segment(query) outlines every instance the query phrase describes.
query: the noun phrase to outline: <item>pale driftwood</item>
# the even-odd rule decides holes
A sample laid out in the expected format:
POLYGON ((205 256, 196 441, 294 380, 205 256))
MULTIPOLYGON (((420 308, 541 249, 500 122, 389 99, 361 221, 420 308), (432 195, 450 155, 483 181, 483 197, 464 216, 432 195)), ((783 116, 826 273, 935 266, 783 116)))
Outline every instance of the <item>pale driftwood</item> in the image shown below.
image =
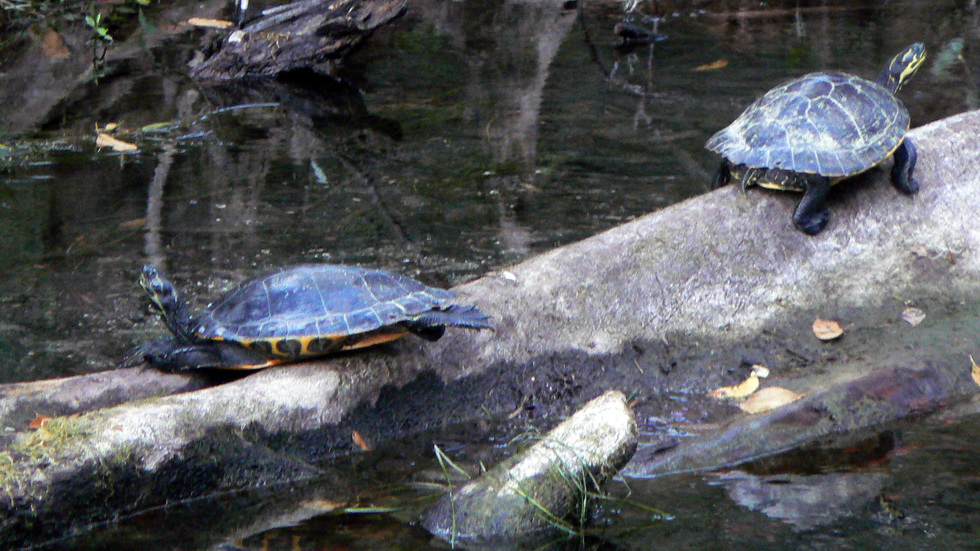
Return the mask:
POLYGON ((449 541, 508 541, 515 543, 550 532, 552 536, 557 524, 567 523, 574 528, 578 519, 587 518, 587 504, 593 501, 585 494, 595 492, 628 462, 636 448, 637 425, 625 395, 618 391, 609 391, 591 401, 535 443, 473 480, 453 489, 424 512, 423 527, 449 541))
MULTIPOLYGON (((980 112, 972 112, 912 131, 921 155, 917 172, 923 189, 912 199, 895 192, 882 174, 832 198, 833 218, 826 232, 811 238, 791 228, 790 213, 796 198, 753 190, 747 197, 731 187, 684 202, 576 244, 569 245, 458 288, 462 302, 474 302, 494 319, 495 332, 451 331, 437 344, 412 340, 350 356, 267 370, 214 388, 120 405, 52 423, 45 434, 19 434, 9 450, 15 464, 4 472, 0 540, 16 542, 58 533, 69 524, 104 518, 171 499, 199 496, 218 490, 315 474, 308 461, 353 450, 351 429, 370 440, 531 404, 539 411, 560 412, 604 387, 637 388, 649 402, 669 392, 701 393, 733 378, 731 364, 719 364, 717 350, 765 342, 772 330, 809 326, 815 312, 846 308, 872 310, 894 296, 970 296, 980 280, 980 236, 973 219, 980 206, 980 151, 974 146, 980 130, 980 112)), ((947 396, 974 391, 959 388, 946 355, 933 366, 943 374, 933 391, 947 396)), ((106 382, 80 378, 77 388, 106 382)), ((120 400, 137 389, 119 385, 120 400)), ((902 361, 923 361, 911 350, 902 361)), ((905 408, 889 414, 890 419, 910 411, 905 408)))

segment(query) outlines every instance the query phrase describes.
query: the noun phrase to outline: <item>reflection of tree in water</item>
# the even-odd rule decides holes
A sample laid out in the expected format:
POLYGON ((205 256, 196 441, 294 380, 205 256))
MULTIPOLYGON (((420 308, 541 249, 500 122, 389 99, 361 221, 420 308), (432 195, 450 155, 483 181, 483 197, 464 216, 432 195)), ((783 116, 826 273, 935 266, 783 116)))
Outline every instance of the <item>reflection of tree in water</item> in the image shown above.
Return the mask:
POLYGON ((484 182, 490 187, 498 218, 498 240, 503 252, 523 256, 530 250, 533 232, 520 224, 514 211, 515 195, 533 188, 537 158, 537 144, 543 94, 549 75, 549 70, 562 43, 575 21, 577 11, 563 8, 560 2, 501 1, 488 3, 432 1, 418 3, 424 18, 465 50, 468 75, 466 80, 464 118, 481 136, 484 150, 496 172, 508 174, 491 174, 484 182))

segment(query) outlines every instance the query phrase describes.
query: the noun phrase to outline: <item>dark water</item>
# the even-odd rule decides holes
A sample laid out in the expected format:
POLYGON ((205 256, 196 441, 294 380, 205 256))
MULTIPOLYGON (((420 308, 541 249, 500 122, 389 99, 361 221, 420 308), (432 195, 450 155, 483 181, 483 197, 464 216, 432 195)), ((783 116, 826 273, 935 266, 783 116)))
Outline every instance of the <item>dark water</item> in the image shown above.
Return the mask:
MULTIPOLYGON (((980 472, 976 467, 977 442, 980 437, 980 401, 912 423, 903 423, 754 462, 723 472, 669 476, 660 479, 615 481, 610 484, 608 499, 597 501, 590 527, 580 536, 556 537, 533 548, 542 550, 757 549, 764 550, 831 549, 976 550, 980 504, 980 472)), ((103 550, 190 549, 287 551, 331 549, 384 551, 451 548, 416 525, 417 512, 437 495, 445 477, 431 450, 433 442, 472 474, 518 446, 487 447, 485 427, 466 426, 454 431, 403 441, 329 465, 323 479, 295 485, 223 496, 201 502, 177 504, 90 531, 85 535, 50 545, 51 549, 103 550)), ((498 437, 519 428, 496 426, 491 432, 498 437)), ((505 546, 479 549, 513 549, 505 546)))
MULTIPOLYGON (((386 267, 437 285, 453 285, 704 192, 718 161, 702 145, 755 97, 786 78, 824 69, 838 69, 869 77, 909 42, 924 41, 931 58, 901 94, 915 126, 978 107, 977 8, 970 2, 729 2, 640 4, 663 39, 631 50, 618 49, 612 26, 623 16, 620 3, 598 3, 562 8, 559 2, 471 2, 419 0, 393 28, 377 33, 347 66, 344 86, 303 78, 289 84, 203 85, 185 79, 186 65, 201 35, 185 33, 81 92, 66 97, 18 128, 9 127, 0 188, 0 382, 28 380, 103 370, 120 365, 135 345, 164 333, 135 281, 142 263, 157 263, 199 307, 243 277, 274 266, 302 262, 337 262, 386 267), (94 149, 94 126, 120 122, 117 137, 140 145, 139 153, 123 154, 94 149)), ((950 425, 915 430, 916 451, 891 457, 902 442, 885 452, 882 464, 849 467, 825 480, 764 484, 737 474, 631 483, 636 500, 667 510, 676 520, 656 522, 625 509, 605 515, 611 527, 653 524, 635 532, 585 542, 595 548, 648 549, 657 541, 681 547, 858 548, 880 536, 907 548, 960 548, 977 529, 977 478, 965 464, 976 449, 976 415, 950 425), (845 513, 810 524, 772 513, 763 503, 780 503, 771 486, 785 486, 805 502, 812 486, 839 484, 856 486, 845 513), (890 500, 906 513, 898 518, 884 503, 890 500)), ((217 529, 192 509, 151 514, 119 527, 132 548, 206 548, 240 533, 245 549, 286 549, 294 541, 315 541, 324 548, 384 549, 446 548, 417 529, 378 514, 321 516, 281 532, 236 517, 236 531, 217 529), (183 546, 161 528, 174 518, 191 545, 183 546)), ((238 513, 280 506, 282 497, 227 498, 220 506, 238 513)), ((411 461, 390 461, 415 478, 411 461)))
POLYGON ((28 380, 101 370, 119 365, 134 345, 164 333, 135 282, 140 264, 158 263, 199 307, 243 277, 283 264, 320 261, 363 264, 396 270, 438 285, 452 285, 703 192, 718 161, 702 147, 709 135, 732 120, 752 98, 784 79, 818 69, 841 69, 869 77, 912 39, 926 42, 932 58, 902 94, 916 125, 977 106, 977 77, 969 44, 978 17, 961 2, 803 4, 799 12, 782 3, 761 11, 725 2, 706 4, 710 12, 678 8, 654 23, 664 40, 629 51, 619 51, 611 27, 623 14, 619 3, 588 4, 587 9, 563 9, 553 3, 431 1, 420 2, 389 31, 378 33, 349 65, 347 88, 314 81, 299 85, 202 85, 186 80, 184 61, 202 38, 187 33, 153 51, 153 63, 136 62, 59 102, 22 129, 32 139, 29 147, 12 138, 0 193, 0 381, 28 380), (116 135, 141 147, 137 154, 121 154, 93 148, 93 127, 120 122, 116 135))

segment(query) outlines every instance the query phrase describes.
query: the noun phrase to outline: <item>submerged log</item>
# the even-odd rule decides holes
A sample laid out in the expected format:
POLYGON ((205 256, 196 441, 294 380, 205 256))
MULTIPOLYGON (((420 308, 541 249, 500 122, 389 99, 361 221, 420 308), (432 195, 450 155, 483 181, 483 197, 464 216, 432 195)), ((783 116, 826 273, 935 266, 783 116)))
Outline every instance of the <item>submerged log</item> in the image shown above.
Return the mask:
MULTIPOLYGON (((455 420, 531 407, 538 415, 555 416, 610 387, 627 388, 646 403, 643 420, 672 410, 671 393, 683 395, 687 409, 710 408, 693 397, 741 378, 739 358, 767 363, 777 377, 796 378, 801 364, 820 365, 823 386, 833 385, 841 369, 870 370, 875 362, 853 363, 840 358, 846 342, 818 344, 808 329, 816 314, 860 315, 863 326, 888 326, 895 295, 956 302, 976 295, 980 276, 980 236, 973 219, 980 206, 980 151, 974 146, 980 126, 980 110, 935 123, 910 132, 918 147, 921 191, 911 199, 894 191, 882 172, 831 196, 833 217, 826 231, 812 238, 794 230, 789 219, 796 197, 753 190, 748 196, 731 187, 678 204, 586 240, 546 253, 507 270, 457 288, 461 301, 474 303, 493 318, 495 332, 451 331, 437 344, 408 339, 361 353, 259 372, 210 389, 130 402, 140 389, 119 383, 113 408, 105 402, 78 404, 79 416, 54 418, 38 430, 18 432, 0 459, 0 540, 12 543, 41 540, 82 524, 165 502, 260 483, 315 475, 314 460, 355 451, 351 431, 373 442, 455 420)), ((941 347, 913 346, 888 360, 912 366, 931 365, 930 402, 976 391, 962 362, 976 341, 959 339, 941 347)), ((921 411, 919 400, 911 400, 879 416, 860 408, 842 408, 858 427, 921 411)), ((826 434, 826 425, 801 423, 791 442, 826 434)), ((73 380, 76 389, 108 384, 91 375, 73 380)), ((854 355, 874 358, 874 345, 854 355)))
POLYGON ((299 69, 315 69, 326 74, 332 74, 337 63, 377 28, 404 13, 408 0, 301 0, 266 10, 257 18, 231 33, 223 40, 217 53, 192 69, 191 76, 203 79, 231 79, 268 76, 299 69))
POLYGON ((559 529, 574 528, 588 516, 589 493, 595 493, 628 462, 636 448, 637 424, 624 394, 618 391, 609 391, 594 399, 530 447, 516 454, 475 479, 452 490, 425 511, 422 523, 429 531, 449 541, 466 540, 481 542, 493 541, 499 545, 505 541, 515 544, 559 529))

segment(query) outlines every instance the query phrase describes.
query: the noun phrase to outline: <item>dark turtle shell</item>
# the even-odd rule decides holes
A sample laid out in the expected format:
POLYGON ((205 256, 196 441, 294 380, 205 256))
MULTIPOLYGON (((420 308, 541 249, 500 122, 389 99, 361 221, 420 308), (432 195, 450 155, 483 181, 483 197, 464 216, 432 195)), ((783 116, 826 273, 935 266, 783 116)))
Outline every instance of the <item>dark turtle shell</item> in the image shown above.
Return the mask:
POLYGON ((734 165, 745 165, 751 168, 774 168, 838 178, 860 173, 876 165, 891 155, 902 142, 908 130, 910 118, 907 109, 890 91, 875 83, 844 73, 812 73, 791 81, 771 90, 753 103, 731 125, 715 134, 705 145, 708 149, 721 155, 734 165))
MULTIPOLYGON (((348 336, 366 334, 407 321, 427 312, 452 307, 454 296, 453 292, 428 287, 407 277, 382 271, 335 265, 299 265, 264 274, 243 283, 216 302, 194 320, 195 336, 203 340, 224 340, 236 342, 269 355, 294 358, 321 354, 329 350, 354 347, 348 336)), ((357 346, 372 344, 365 341, 357 346)))

